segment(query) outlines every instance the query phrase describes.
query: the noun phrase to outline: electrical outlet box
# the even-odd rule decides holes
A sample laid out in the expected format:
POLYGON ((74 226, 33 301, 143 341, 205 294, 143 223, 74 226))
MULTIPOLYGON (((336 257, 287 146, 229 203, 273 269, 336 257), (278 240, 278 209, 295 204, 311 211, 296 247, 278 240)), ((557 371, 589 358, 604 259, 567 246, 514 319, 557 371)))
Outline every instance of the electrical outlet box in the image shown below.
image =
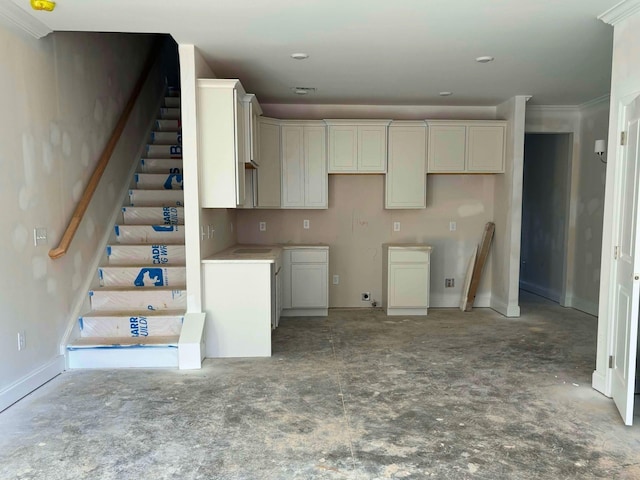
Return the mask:
POLYGON ((308 219, 304 219, 303 222, 303 228, 305 229, 309 229, 310 227, 310 221, 308 219))
POLYGON ((339 285, 339 280, 340 282, 339 275, 333 275, 332 284, 335 285, 339 285))
POLYGON ((43 227, 38 227, 34 228, 34 244, 35 246, 46 245, 47 243, 47 229, 43 227))
POLYGON ((26 333, 24 332, 19 332, 18 335, 18 343, 17 348, 18 346, 18 351, 24 350, 26 347, 26 333))
POLYGON ((262 231, 266 231, 266 222, 259 222, 259 230, 262 231))
POLYGON ((393 231, 395 232, 399 232, 401 229, 400 222, 393 222, 393 231))
POLYGON ((363 292, 361 295, 361 300, 364 301, 370 301, 370 293, 368 292, 363 292))
POLYGON ((457 229, 457 223, 454 221, 450 221, 449 228, 450 231, 456 231, 457 229))
POLYGON ((455 286, 455 282, 454 278, 445 278, 445 288, 451 288, 455 286))

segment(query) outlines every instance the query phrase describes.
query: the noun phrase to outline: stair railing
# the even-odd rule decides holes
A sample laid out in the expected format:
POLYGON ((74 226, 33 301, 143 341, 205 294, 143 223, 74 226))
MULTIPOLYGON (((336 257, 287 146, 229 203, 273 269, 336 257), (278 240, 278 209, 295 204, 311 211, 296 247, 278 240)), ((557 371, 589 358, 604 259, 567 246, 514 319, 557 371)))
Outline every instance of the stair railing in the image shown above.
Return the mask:
POLYGON ((83 218, 105 170, 122 134, 139 95, 156 60, 161 47, 161 39, 156 39, 152 45, 148 57, 119 119, 109 139, 89 180, 57 247, 50 250, 48 254, 51 259, 58 259, 66 254, 83 218))

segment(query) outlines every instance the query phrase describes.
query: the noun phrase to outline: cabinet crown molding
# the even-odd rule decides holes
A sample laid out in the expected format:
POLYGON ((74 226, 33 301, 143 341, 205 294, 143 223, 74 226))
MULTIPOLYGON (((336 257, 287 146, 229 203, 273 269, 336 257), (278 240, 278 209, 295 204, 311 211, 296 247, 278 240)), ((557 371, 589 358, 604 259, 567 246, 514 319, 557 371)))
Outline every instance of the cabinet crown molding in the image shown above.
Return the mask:
POLYGON ((603 13, 596 18, 606 23, 614 26, 629 17, 640 11, 640 0, 624 0, 603 13))
POLYGON ((232 89, 238 89, 242 97, 244 97, 247 95, 239 79, 221 79, 199 78, 197 82, 198 87, 209 88, 232 89))
POLYGON ((324 123, 327 125, 378 125, 387 126, 393 121, 390 119, 323 119, 324 123))
POLYGON ((27 11, 10 1, 0 2, 0 17, 5 18, 9 22, 21 30, 38 39, 42 38, 52 32, 53 30, 27 11))
POLYGON ((479 125, 483 124, 500 125, 507 125, 508 122, 505 120, 495 120, 493 119, 487 120, 433 120, 426 119, 425 121, 427 125, 479 125))

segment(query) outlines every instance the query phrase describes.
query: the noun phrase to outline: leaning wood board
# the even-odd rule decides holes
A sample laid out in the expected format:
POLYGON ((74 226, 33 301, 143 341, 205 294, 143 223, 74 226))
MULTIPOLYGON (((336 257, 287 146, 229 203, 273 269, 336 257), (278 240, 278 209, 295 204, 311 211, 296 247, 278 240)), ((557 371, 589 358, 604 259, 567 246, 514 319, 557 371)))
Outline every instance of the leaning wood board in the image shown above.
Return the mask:
POLYGON ((460 304, 460 308, 463 312, 466 309, 469 290, 471 283, 472 278, 475 264, 478 250, 478 247, 476 246, 472 255, 469 261, 468 267, 465 279, 465 282, 460 304))
POLYGON ((488 256, 492 240, 495 230, 495 224, 492 222, 488 222, 485 226, 485 228, 482 240, 475 263, 467 297, 464 311, 471 311, 476 295, 479 284, 481 279, 481 275, 488 256))

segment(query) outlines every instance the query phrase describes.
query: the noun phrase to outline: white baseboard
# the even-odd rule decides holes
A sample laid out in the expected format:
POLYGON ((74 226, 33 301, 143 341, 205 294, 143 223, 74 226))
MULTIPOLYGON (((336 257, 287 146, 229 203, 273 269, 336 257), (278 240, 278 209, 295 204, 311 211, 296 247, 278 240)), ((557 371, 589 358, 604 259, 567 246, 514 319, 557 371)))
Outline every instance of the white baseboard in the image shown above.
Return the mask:
MULTIPOLYGON (((461 293, 431 293, 429 300, 429 308, 459 308, 461 300, 461 293)), ((491 297, 490 293, 484 293, 476 296, 473 307, 478 308, 490 308, 491 297)))
POLYGON ((560 303, 560 292, 528 282, 520 280, 519 285, 520 289, 527 291, 551 300, 557 303, 560 303))
POLYGON ((520 317, 520 309, 519 305, 508 305, 504 300, 500 299, 495 296, 491 296, 491 301, 490 308, 503 315, 510 318, 520 317))
POLYGON ((178 359, 179 369, 200 369, 202 361, 205 356, 205 340, 204 331, 206 313, 187 313, 185 316, 180 336, 178 347, 178 359))
POLYGON ((65 367, 65 357, 60 355, 26 376, 18 380, 0 392, 0 412, 13 404, 64 371, 65 367))
POLYGON ((604 395, 611 398, 611 392, 608 391, 607 386, 607 381, 606 376, 595 370, 592 375, 592 388, 604 395))
POLYGON ((595 302, 578 297, 573 296, 569 305, 566 305, 596 317, 598 316, 598 310, 599 306, 598 302, 595 302))

